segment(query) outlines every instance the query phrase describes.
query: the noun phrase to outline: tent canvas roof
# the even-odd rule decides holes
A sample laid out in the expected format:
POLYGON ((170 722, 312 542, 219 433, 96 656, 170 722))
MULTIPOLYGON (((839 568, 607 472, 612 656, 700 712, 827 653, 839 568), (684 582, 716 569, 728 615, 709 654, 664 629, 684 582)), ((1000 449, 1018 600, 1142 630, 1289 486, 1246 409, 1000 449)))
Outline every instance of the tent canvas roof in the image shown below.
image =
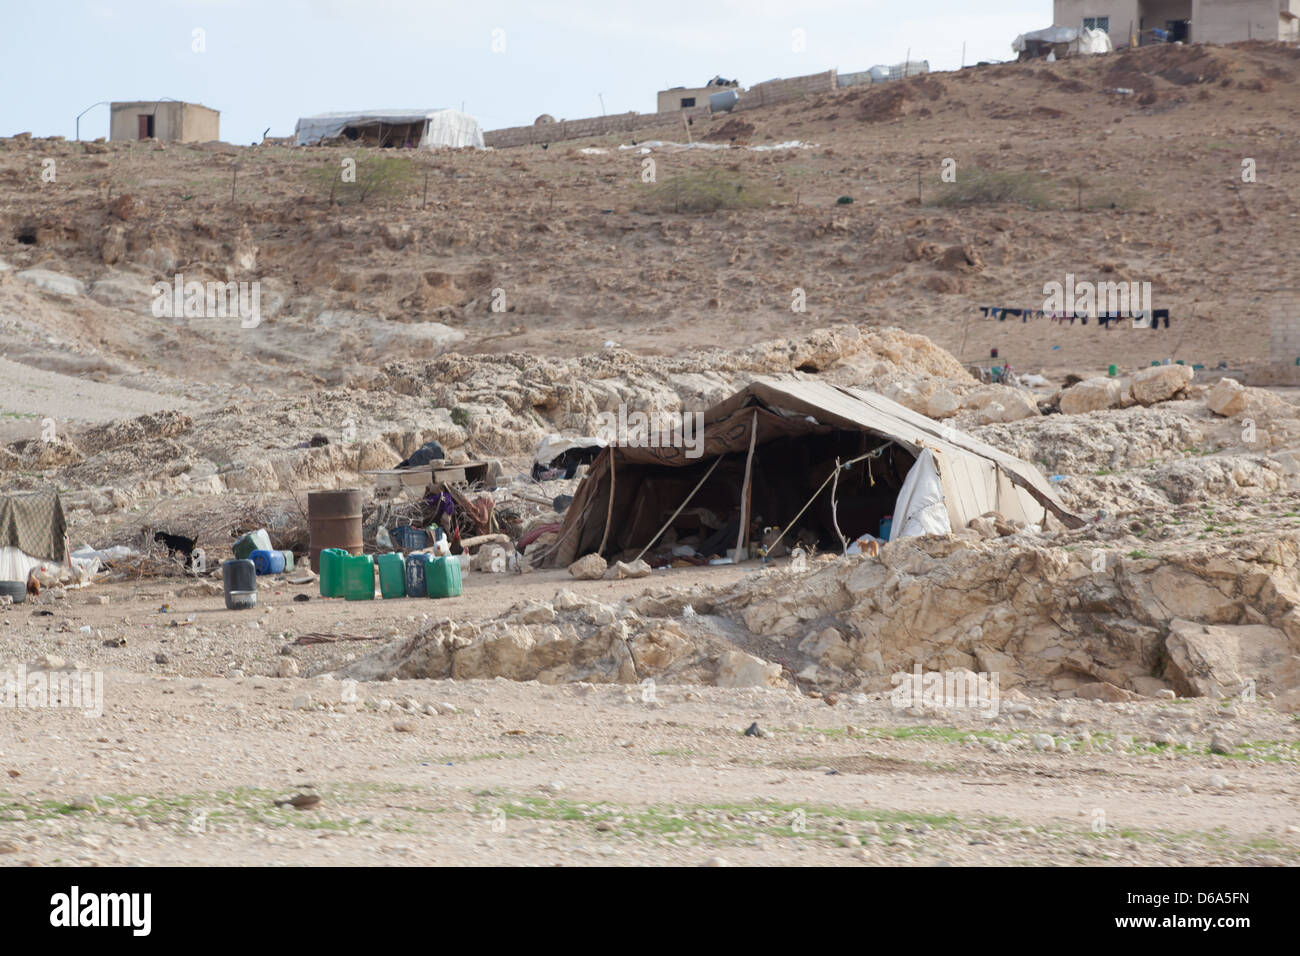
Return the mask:
POLYGON ((295 131, 295 145, 311 145, 339 136, 348 126, 364 126, 380 124, 394 126, 429 122, 429 130, 420 147, 451 146, 468 146, 482 148, 484 144, 481 129, 477 121, 471 115, 452 109, 378 109, 372 110, 327 112, 298 119, 295 131))
MULTIPOLYGON (((868 431, 892 440, 914 455, 927 448, 933 452, 941 477, 952 528, 965 528, 970 519, 991 511, 1035 524, 1048 509, 1069 526, 1079 526, 1082 520, 1067 510, 1036 467, 958 430, 928 418, 874 392, 816 381, 762 377, 704 412, 703 454, 691 459, 681 447, 611 447, 596 460, 570 506, 555 557, 559 564, 572 559, 586 498, 602 493, 611 461, 616 467, 632 464, 684 467, 721 454, 742 453, 748 448, 752 423, 757 422, 759 445, 780 437, 839 429, 847 431, 868 431)), ((603 522, 605 510, 602 504, 590 520, 603 522)))

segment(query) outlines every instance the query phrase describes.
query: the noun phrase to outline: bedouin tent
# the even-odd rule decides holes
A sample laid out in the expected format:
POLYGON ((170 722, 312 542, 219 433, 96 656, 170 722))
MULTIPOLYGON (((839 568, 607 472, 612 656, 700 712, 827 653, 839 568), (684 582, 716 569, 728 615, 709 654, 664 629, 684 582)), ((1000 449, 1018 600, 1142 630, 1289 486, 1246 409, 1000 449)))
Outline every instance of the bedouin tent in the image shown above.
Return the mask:
POLYGON ((423 110, 385 110, 333 112, 300 118, 295 129, 295 146, 314 145, 342 139, 356 141, 369 146, 409 147, 426 149, 470 147, 484 148, 483 132, 474 117, 454 109, 427 109, 423 110))
POLYGON ((1107 32, 1103 30, 1060 26, 1054 26, 1018 35, 1012 43, 1012 49, 1020 55, 1019 59, 1023 60, 1045 56, 1051 53, 1059 57, 1075 55, 1089 55, 1113 52, 1114 48, 1107 32))
POLYGON ((601 451, 577 490, 556 543, 543 564, 562 567, 589 553, 629 559, 648 546, 667 523, 666 541, 700 540, 731 523, 743 545, 752 539, 751 527, 794 525, 823 549, 839 552, 844 542, 880 532, 882 518, 893 516, 889 538, 964 529, 972 519, 989 512, 1030 525, 1041 525, 1048 510, 1070 528, 1083 522, 1064 507, 1040 472, 1032 465, 871 391, 814 381, 761 378, 703 413, 703 437, 685 443, 670 435, 658 445, 636 445, 624 438, 601 451))

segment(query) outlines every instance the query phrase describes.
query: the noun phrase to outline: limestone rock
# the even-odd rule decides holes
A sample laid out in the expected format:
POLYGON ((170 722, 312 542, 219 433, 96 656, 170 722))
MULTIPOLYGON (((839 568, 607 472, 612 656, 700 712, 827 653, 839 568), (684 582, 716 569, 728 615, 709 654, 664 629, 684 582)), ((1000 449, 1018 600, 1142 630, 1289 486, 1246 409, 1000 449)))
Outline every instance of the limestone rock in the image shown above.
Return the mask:
POLYGON ((579 559, 571 564, 568 569, 569 573, 574 577, 580 580, 598 580, 605 575, 607 568, 606 562, 599 554, 591 553, 579 559))
POLYGON ((1205 393, 1206 406, 1215 414, 1226 417, 1232 417, 1245 410, 1249 403, 1249 394, 1246 388, 1232 378, 1222 378, 1205 393))
POLYGON ((781 666, 740 651, 727 651, 720 656, 715 679, 716 686, 733 688, 763 686, 776 687, 782 685, 781 666))
POLYGON ((1121 403, 1122 385, 1118 379, 1103 377, 1095 377, 1076 384, 1064 390, 1061 394, 1059 404, 1062 413, 1069 415, 1080 414, 1115 407, 1121 403))
POLYGON ((1131 383, 1131 395, 1139 404, 1150 405, 1170 399, 1188 385, 1192 380, 1194 372, 1190 366, 1173 364, 1146 367, 1133 375, 1131 383))
POLYGON ((621 561, 617 562, 614 571, 618 579, 639 578, 650 575, 652 570, 650 565, 641 558, 631 563, 626 563, 621 561))

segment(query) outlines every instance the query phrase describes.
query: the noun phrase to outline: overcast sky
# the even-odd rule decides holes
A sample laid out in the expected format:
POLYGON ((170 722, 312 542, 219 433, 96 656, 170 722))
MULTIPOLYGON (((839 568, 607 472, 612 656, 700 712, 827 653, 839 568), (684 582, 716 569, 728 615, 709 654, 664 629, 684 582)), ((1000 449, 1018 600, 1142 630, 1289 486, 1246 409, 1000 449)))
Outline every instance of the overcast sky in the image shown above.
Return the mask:
MULTIPOLYGON (((7 92, 0 100, 0 134, 74 135, 74 117, 99 100, 175 99, 200 103, 221 110, 221 139, 236 143, 255 143, 269 127, 271 135, 290 135, 298 116, 343 109, 457 107, 474 115, 485 129, 530 123, 541 113, 576 119, 605 112, 654 111, 657 89, 701 85, 717 73, 746 85, 838 67, 844 73, 902 61, 908 52, 939 70, 957 69, 966 43, 966 62, 1011 58, 1010 42, 1019 33, 1051 25, 1052 0, 1003 0, 994 11, 960 0, 933 0, 918 7, 889 0, 657 0, 482 0, 452 3, 411 0, 5 0, 0 55, 7 92), (805 48, 796 51, 796 29, 802 31, 805 48)), ((82 139, 108 135, 108 107, 98 105, 81 119, 82 139)))

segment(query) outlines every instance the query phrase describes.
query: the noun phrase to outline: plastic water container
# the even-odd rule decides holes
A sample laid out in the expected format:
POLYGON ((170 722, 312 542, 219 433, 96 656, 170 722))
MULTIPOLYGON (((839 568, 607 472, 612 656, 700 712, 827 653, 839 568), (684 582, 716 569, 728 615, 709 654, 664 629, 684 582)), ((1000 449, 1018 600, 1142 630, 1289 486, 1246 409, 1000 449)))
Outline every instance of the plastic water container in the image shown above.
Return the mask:
POLYGON ((407 597, 427 597, 426 582, 426 566, 432 557, 426 553, 406 555, 405 564, 405 592, 407 597))
POLYGON ((889 541, 892 528, 892 515, 882 518, 880 524, 878 537, 885 541, 889 541))
POLYGON ((397 553, 387 553, 378 556, 375 560, 378 572, 381 594, 384 599, 405 597, 405 562, 402 555, 397 553))
POLYGON ((420 550, 429 546, 429 536, 425 530, 415 528, 409 525, 402 525, 389 530, 390 537, 395 548, 404 551, 420 550))
POLYGON ((342 569, 341 596, 348 600, 373 600, 375 587, 374 563, 370 555, 345 555, 341 560, 342 569))
POLYGON ((339 548, 328 548, 320 551, 320 573, 319 580, 321 597, 342 597, 342 579, 343 559, 349 556, 346 550, 339 548))
POLYGON ((295 564, 293 551, 289 550, 281 550, 279 553, 283 556, 285 564, 284 568, 285 572, 294 570, 295 564))
POLYGON ((425 569, 426 591, 428 597, 437 598, 455 597, 462 595, 461 564, 455 557, 439 557, 429 561, 425 569))
POLYGON ((224 597, 227 609, 238 610, 256 607, 257 601, 257 586, 254 562, 248 559, 235 559, 226 561, 222 564, 224 597))
POLYGON ((260 575, 284 573, 285 567, 285 561, 282 553, 278 551, 257 549, 251 552, 250 557, 255 567, 256 573, 260 575))
POLYGON ((239 538, 232 547, 236 559, 243 559, 251 557, 252 552, 256 550, 271 550, 271 542, 268 533, 263 529, 258 529, 239 538))

